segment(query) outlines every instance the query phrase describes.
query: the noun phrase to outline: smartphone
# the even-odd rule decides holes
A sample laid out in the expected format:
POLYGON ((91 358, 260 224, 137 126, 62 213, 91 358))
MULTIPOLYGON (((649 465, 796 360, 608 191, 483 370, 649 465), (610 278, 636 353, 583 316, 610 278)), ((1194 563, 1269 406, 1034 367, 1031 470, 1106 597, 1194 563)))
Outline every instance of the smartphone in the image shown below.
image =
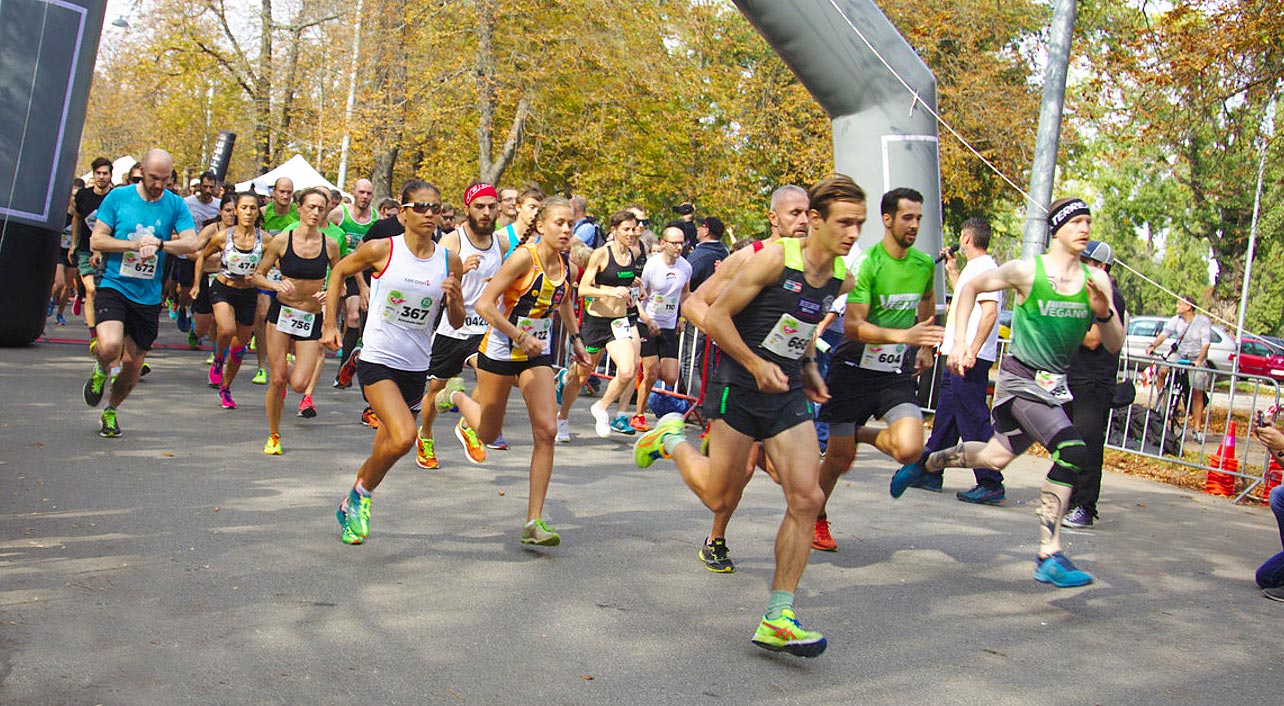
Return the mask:
POLYGON ((1260 410, 1256 412, 1255 426, 1260 427, 1265 426, 1264 417, 1264 413, 1260 410))

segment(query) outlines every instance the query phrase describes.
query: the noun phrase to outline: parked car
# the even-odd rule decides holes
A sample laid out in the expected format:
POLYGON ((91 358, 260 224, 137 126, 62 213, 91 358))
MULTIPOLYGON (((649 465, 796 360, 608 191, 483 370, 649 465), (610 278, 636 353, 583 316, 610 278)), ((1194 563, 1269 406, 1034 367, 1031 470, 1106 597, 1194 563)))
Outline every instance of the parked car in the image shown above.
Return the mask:
POLYGON ((1251 337, 1246 335, 1240 345, 1239 360, 1239 371, 1246 374, 1272 378, 1278 380, 1284 380, 1284 349, 1276 346, 1261 338, 1251 337))
MULTIPOLYGON (((1146 350, 1162 331, 1170 316, 1134 316, 1129 318, 1125 346, 1126 354, 1133 361, 1147 361, 1161 358, 1172 346, 1173 338, 1167 338, 1153 356, 1146 356, 1146 350)), ((1231 371, 1231 356, 1235 353, 1234 338, 1223 328, 1215 324, 1211 327, 1209 352, 1206 361, 1208 366, 1220 371, 1227 372, 1231 371)))

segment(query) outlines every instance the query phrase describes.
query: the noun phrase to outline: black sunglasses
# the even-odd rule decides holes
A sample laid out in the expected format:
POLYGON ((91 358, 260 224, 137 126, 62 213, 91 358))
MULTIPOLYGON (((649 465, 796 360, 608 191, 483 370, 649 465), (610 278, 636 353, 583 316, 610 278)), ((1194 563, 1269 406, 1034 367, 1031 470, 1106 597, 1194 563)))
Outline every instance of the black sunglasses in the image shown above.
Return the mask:
POLYGON ((410 202, 399 204, 403 208, 409 208, 419 214, 425 214, 430 211, 434 214, 440 213, 442 205, 441 203, 425 202, 410 202))
POLYGON ((143 176, 134 176, 129 178, 129 182, 132 184, 137 184, 143 181, 143 176))

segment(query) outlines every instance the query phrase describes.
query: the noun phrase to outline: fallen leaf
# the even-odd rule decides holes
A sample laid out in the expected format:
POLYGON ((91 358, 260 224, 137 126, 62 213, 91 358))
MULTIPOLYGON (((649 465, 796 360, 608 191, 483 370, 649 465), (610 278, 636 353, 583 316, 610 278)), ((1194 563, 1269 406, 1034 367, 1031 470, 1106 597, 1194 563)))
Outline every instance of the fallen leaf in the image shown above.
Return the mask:
POLYGON ((171 458, 175 456, 174 455, 173 453, 165 452, 161 456, 171 458))
POLYGON ((502 490, 498 492, 498 495, 502 497, 503 496, 505 496, 505 491, 502 491, 502 490))
POLYGON ((221 508, 219 507, 215 507, 214 509, 213 507, 213 512, 220 512, 221 508))
POLYGON ((589 681, 594 680, 594 677, 590 675, 580 675, 580 678, 584 680, 589 681))

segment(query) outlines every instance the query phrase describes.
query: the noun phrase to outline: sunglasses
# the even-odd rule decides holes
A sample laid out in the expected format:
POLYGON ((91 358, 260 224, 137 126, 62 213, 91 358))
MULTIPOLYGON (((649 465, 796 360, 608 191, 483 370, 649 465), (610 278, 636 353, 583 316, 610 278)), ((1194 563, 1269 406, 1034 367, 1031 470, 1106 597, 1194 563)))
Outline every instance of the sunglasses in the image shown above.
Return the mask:
POLYGON ((648 227, 650 224, 650 220, 648 219, 641 219, 637 221, 640 227, 648 227))
POLYGON ((132 184, 137 184, 143 181, 143 176, 134 176, 129 178, 129 182, 132 184))
POLYGON ((442 205, 441 203, 427 202, 409 202, 400 204, 400 208, 408 208, 419 214, 425 214, 430 211, 434 214, 440 213, 442 205))

